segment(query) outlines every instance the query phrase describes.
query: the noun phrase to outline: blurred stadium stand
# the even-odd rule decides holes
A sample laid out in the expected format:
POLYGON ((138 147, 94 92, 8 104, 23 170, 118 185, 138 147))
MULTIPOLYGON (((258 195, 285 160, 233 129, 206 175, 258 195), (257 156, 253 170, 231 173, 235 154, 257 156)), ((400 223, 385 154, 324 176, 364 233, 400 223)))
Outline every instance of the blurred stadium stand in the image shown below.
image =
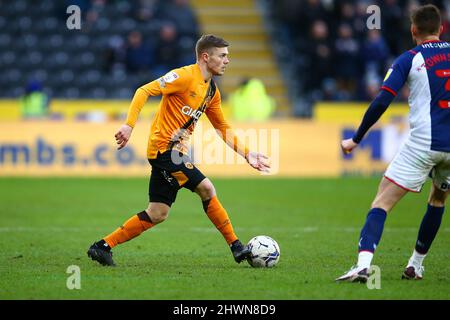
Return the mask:
POLYGON ((55 1, 51 0, 33 1, 20 0, 16 1, 0 1, 0 71, 2 75, 0 82, 0 98, 18 97, 23 94, 26 82, 31 78, 41 81, 44 85, 45 91, 54 98, 75 99, 85 98, 102 99, 130 99, 138 85, 148 82, 169 70, 160 71, 165 67, 171 68, 195 61, 193 46, 198 36, 198 25, 187 1, 182 0, 166 1, 111 1, 101 0, 55 1), (69 16, 65 9, 72 4, 79 5, 82 13, 82 30, 69 30, 66 26, 66 20, 69 16), (175 47, 177 54, 171 65, 165 65, 161 55, 170 53, 175 47), (141 63, 140 59, 150 59, 150 64, 143 63, 138 71, 127 64, 134 57, 137 64, 141 63), (163 26, 171 26, 173 33, 162 35, 163 26), (129 36, 133 31, 137 37, 129 36), (190 26, 180 28, 180 24, 190 26), (143 53, 148 53, 148 57, 143 57, 143 53), (142 37, 131 44, 138 37, 142 37))
MULTIPOLYGON (((409 12, 414 6, 428 2, 438 5, 445 17, 443 40, 450 40, 450 0, 428 1, 404 0, 371 1, 365 0, 177 0, 59 0, 24 0, 10 1, 0 0, 0 98, 17 98, 24 93, 27 81, 34 79, 41 81, 50 97, 65 99, 130 99, 138 86, 158 77, 172 68, 195 62, 193 46, 201 33, 212 33, 222 36, 231 43, 230 52, 231 63, 225 76, 219 79, 224 98, 235 89, 244 78, 257 77, 263 81, 269 94, 277 100, 277 116, 291 115, 303 117, 312 117, 314 104, 319 101, 368 101, 375 95, 387 69, 396 55, 413 46, 409 32, 409 12), (72 4, 79 5, 82 13, 82 30, 69 30, 66 26, 66 8, 72 4), (373 3, 381 7, 381 30, 369 31, 365 25, 368 15, 365 8, 373 3)), ((398 99, 405 99, 406 92, 398 99)))
POLYGON ((252 0, 232 0, 228 1, 208 0, 145 0, 127 1, 115 0, 41 1, 19 0, 15 1, 0 1, 0 98, 15 98, 21 96, 28 80, 36 79, 42 82, 45 90, 52 98, 71 99, 130 99, 138 86, 151 80, 174 68, 195 62, 194 45, 201 33, 212 33, 222 36, 232 44, 230 50, 232 63, 226 76, 219 80, 224 97, 237 87, 242 79, 248 77, 258 77, 263 80, 270 94, 276 98, 279 106, 289 112, 289 102, 271 50, 270 41, 265 31, 258 3, 252 0), (66 7, 73 3, 82 9, 81 30, 69 30, 66 26, 66 7))
POLYGON ((193 0, 191 2, 196 11, 204 33, 219 34, 230 42, 230 57, 231 61, 226 74, 221 80, 221 87, 224 92, 230 92, 238 87, 239 83, 245 78, 256 77, 263 81, 269 94, 276 100, 278 115, 286 114, 291 110, 286 88, 286 82, 282 77, 273 52, 272 40, 268 32, 270 21, 265 21, 264 9, 266 9, 264 1, 244 0, 193 0))
MULTIPOLYGON (((441 9, 444 29, 441 39, 450 41, 450 0, 427 1, 405 0, 344 0, 340 1, 324 0, 265 0, 272 25, 274 45, 286 78, 290 79, 289 89, 293 107, 292 114, 298 116, 311 116, 314 104, 319 101, 368 101, 375 97, 386 72, 396 56, 415 46, 411 40, 409 16, 413 8, 426 3, 433 3, 441 9), (381 14, 381 30, 369 30, 366 25, 367 18, 371 15, 366 12, 368 5, 379 5, 381 14)), ((406 101, 407 93, 406 89, 396 100, 406 101)))

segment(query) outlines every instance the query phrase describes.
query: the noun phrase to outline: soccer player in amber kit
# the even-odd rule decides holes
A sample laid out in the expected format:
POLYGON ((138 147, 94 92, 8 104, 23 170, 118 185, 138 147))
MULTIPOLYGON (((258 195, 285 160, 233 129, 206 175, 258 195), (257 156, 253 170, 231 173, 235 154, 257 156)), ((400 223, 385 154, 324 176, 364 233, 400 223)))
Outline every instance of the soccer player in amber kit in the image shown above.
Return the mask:
POLYGON ((410 133, 407 141, 390 164, 386 171, 360 234, 358 263, 336 281, 366 282, 374 252, 381 238, 387 214, 408 191, 419 193, 428 175, 433 179, 427 209, 420 226, 414 250, 402 275, 402 279, 422 279, 424 270, 422 263, 429 250, 441 224, 446 200, 449 193, 450 179, 450 43, 439 40, 442 29, 440 11, 433 5, 426 5, 417 9, 411 16, 411 34, 417 46, 398 57, 387 73, 379 94, 369 107, 359 128, 353 138, 342 141, 341 145, 344 152, 349 154, 356 147, 370 127, 379 119, 402 87, 406 82, 410 89, 409 103, 410 107, 410 133))
POLYGON ((225 119, 221 107, 221 95, 212 77, 223 75, 228 64, 228 44, 224 39, 211 35, 203 35, 196 44, 197 63, 170 71, 164 76, 137 89, 131 103, 126 122, 114 135, 119 149, 123 148, 129 140, 139 114, 148 97, 162 95, 159 109, 152 122, 147 149, 147 156, 152 168, 149 186, 149 204, 146 209, 134 215, 116 230, 91 246, 88 250, 88 256, 102 264, 111 266, 115 265, 112 256, 111 249, 117 245, 132 239, 165 220, 180 188, 184 187, 198 194, 202 202, 205 213, 223 236, 230 247, 235 261, 239 263, 250 255, 250 249, 241 243, 234 231, 227 212, 221 204, 211 181, 207 178, 195 167, 187 154, 187 144, 199 118, 204 113, 226 143, 247 160, 250 166, 258 170, 267 172, 270 167, 264 154, 250 151, 240 143, 225 119))

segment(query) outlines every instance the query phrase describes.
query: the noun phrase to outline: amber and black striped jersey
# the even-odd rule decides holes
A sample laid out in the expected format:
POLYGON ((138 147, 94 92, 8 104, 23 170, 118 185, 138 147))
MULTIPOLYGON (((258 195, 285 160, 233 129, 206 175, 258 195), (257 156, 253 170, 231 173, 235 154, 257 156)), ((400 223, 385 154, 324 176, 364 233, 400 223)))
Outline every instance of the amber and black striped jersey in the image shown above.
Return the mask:
POLYGON ((126 124, 134 128, 139 114, 148 97, 162 95, 161 101, 152 123, 148 142, 147 155, 149 159, 155 159, 158 151, 162 153, 173 148, 187 154, 189 139, 201 115, 205 113, 211 123, 221 134, 222 139, 241 155, 248 155, 248 149, 240 144, 224 117, 221 105, 221 95, 213 80, 205 81, 198 64, 194 64, 170 71, 164 76, 138 88, 129 108, 126 124))

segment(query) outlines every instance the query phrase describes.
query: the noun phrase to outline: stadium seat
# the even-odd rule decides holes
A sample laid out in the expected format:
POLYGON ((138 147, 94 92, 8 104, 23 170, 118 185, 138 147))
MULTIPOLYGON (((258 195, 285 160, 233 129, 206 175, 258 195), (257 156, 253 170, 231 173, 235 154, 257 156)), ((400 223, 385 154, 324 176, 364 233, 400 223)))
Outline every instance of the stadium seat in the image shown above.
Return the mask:
POLYGON ((35 69, 27 73, 26 74, 26 78, 27 80, 34 79, 39 81, 44 84, 48 81, 49 76, 47 71, 44 69, 35 69))
POLYGON ((22 74, 23 74, 20 69, 13 68, 15 69, 10 69, 5 73, 4 77, 8 83, 19 83, 22 79, 22 74))
MULTIPOLYGON (((5 16, 0 16, 0 30, 5 30, 7 25, 7 20, 5 16)), ((8 35, 7 33, 3 33, 2 35, 8 35)))
POLYGON ((54 2, 50 0, 41 0, 43 1, 39 1, 38 8, 39 12, 44 15, 51 15, 55 8, 54 7, 54 2))
POLYGON ((0 54, 1 59, 3 64, 6 66, 15 64, 16 62, 17 57, 15 52, 10 50, 5 50, 4 52, 2 49, 2 52, 0 54))
POLYGON ((55 93, 55 97, 63 98, 68 99, 79 99, 80 97, 80 91, 78 88, 74 87, 66 87, 59 91, 56 91, 55 93))

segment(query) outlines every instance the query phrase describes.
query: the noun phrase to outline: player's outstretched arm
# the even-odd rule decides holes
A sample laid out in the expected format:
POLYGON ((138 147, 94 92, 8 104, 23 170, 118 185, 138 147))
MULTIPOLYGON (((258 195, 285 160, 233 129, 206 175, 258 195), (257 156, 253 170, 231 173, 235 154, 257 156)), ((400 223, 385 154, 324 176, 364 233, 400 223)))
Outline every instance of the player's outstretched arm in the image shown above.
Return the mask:
POLYGON ((121 126, 115 135, 116 142, 118 145, 118 150, 122 149, 127 143, 128 142, 132 132, 133 128, 130 126, 126 124, 125 124, 121 126))
POLYGON ((133 129, 137 121, 139 114, 149 95, 144 86, 137 89, 134 95, 129 108, 127 116, 126 124, 123 124, 115 134, 116 143, 118 144, 118 150, 122 149, 127 143, 131 135, 133 129))
POLYGON ((250 166, 251 166, 259 171, 264 172, 270 172, 270 167, 269 158, 265 155, 261 153, 257 152, 247 152, 249 153, 245 157, 250 166))
POLYGON ((216 94, 211 102, 210 106, 206 110, 206 114, 211 123, 225 143, 233 149, 233 150, 246 159, 250 166, 262 172, 270 172, 269 158, 262 153, 249 151, 247 147, 241 143, 229 124, 225 119, 221 106, 220 92, 216 90, 216 94))
POLYGON ((140 87, 136 90, 132 100, 128 111, 126 123, 119 128, 115 135, 116 142, 118 145, 118 150, 122 149, 127 143, 130 138, 133 129, 138 119, 140 113, 149 96, 155 96, 161 94, 160 83, 157 79, 153 81, 140 87))
POLYGON ((347 154, 352 152, 362 140, 370 128, 376 123, 386 110, 405 83, 410 72, 412 60, 414 58, 415 52, 410 50, 411 51, 406 52, 396 59, 387 73, 379 92, 376 98, 371 103, 366 112, 358 129, 352 138, 341 141, 341 147, 344 153, 347 154))
POLYGON ((346 154, 351 153, 353 149, 355 149, 363 138, 369 129, 376 123, 386 110, 394 98, 395 96, 390 92, 381 89, 376 98, 372 102, 366 112, 358 129, 355 134, 352 138, 341 141, 341 145, 342 151, 346 154))

